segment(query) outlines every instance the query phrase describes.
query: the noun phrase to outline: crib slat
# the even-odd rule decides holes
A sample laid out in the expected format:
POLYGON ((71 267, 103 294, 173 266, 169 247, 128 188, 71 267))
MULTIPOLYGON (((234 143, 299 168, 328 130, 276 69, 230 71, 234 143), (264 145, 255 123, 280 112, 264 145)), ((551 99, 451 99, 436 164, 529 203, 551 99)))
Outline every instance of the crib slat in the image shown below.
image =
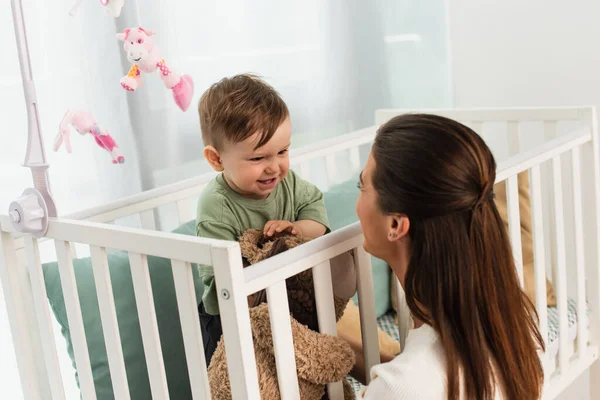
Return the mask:
MULTIPOLYGON (((315 299, 320 332, 334 336, 337 336, 337 330, 335 312, 335 308, 333 298, 333 289, 331 273, 331 265, 329 260, 318 265, 312 268, 313 274, 313 279, 315 291, 315 299)), ((344 399, 343 388, 341 381, 328 384, 328 393, 330 399, 344 399)))
POLYGON ((568 349, 568 319, 567 286, 566 259, 565 238, 564 231, 565 227, 563 202, 562 193, 562 178, 561 161, 560 156, 552 158, 552 164, 554 185, 553 185, 555 221, 555 243, 557 264, 554 271, 555 275, 554 284, 557 290, 557 304, 559 319, 559 366, 561 373, 566 373, 568 366, 568 357, 567 353, 568 349))
POLYGON ((108 263, 106 249, 95 246, 90 246, 91 257, 101 319, 104 337, 106 342, 106 347, 110 373, 115 396, 116 399, 129 400, 130 396, 118 324, 108 263))
POLYGON ((518 154, 520 150, 519 126, 519 121, 507 121, 507 134, 509 150, 509 155, 512 156, 518 154))
POLYGON ((335 161, 335 154, 329 154, 325 157, 327 176, 327 180, 329 187, 330 187, 335 184, 335 180, 337 175, 337 169, 335 161))
POLYGON ((300 175, 303 179, 307 180, 311 180, 311 174, 310 161, 308 161, 301 164, 300 165, 300 175))
POLYGON ((190 198, 185 198, 177 201, 177 205, 178 215, 180 225, 188 222, 194 219, 194 215, 192 211, 191 202, 190 198))
POLYGON ((70 248, 71 254, 71 258, 74 259, 78 258, 78 253, 76 248, 76 244, 73 243, 70 248))
POLYGON ((542 198, 541 173, 539 165, 534 165, 530 171, 531 197, 531 206, 533 238, 534 260, 534 273, 536 297, 536 307, 539 318, 539 325, 540 333, 545 343, 548 343, 548 327, 547 310, 546 287, 545 247, 544 242, 543 211, 542 198))
POLYGON ((281 399, 300 399, 293 340, 286 286, 285 281, 281 281, 266 288, 267 293, 268 305, 273 341, 279 387, 281 399))
MULTIPOLYGON (((545 218, 547 219, 548 223, 546 231, 546 240, 550 240, 557 234, 553 231, 557 228, 554 219, 554 209, 555 211, 554 197, 549 195, 545 204, 545 218)), ((553 120, 543 121, 543 128, 544 140, 547 142, 554 140, 558 137, 557 121, 553 120)), ((549 182, 551 186, 555 184, 552 178, 551 163, 547 163, 542 168, 542 178, 545 182, 549 182)), ((550 265, 556 265, 556 252, 553 252, 551 246, 546 249, 547 251, 546 255, 550 265)))
POLYGON ((156 223, 153 209, 151 209, 140 212, 140 215, 141 225, 143 229, 154 230, 156 230, 156 223))
POLYGON ((586 354, 588 339, 588 325, 587 320, 585 263, 584 250, 583 220, 581 174, 581 160, 579 147, 574 147, 571 152, 574 214, 575 234, 575 245, 577 277, 577 319, 578 317, 577 347, 578 355, 582 359, 586 354))
POLYGON ((0 282, 2 286, 12 337, 15 348, 16 360, 18 367, 24 398, 33 400, 42 399, 50 390, 50 385, 45 365, 41 369, 36 347, 41 349, 43 345, 35 346, 35 342, 41 342, 39 335, 31 325, 30 320, 27 315, 26 304, 30 298, 23 290, 19 277, 18 270, 15 266, 19 265, 15 244, 12 234, 4 231, 0 228, 0 282))
POLYGON ((408 334, 410 310, 406 302, 405 293, 397 277, 392 273, 393 290, 394 289, 396 296, 396 303, 398 322, 398 326, 400 349, 402 351, 404 350, 406 338, 408 334))
POLYGON ((220 247, 211 247, 211 253, 219 298, 219 309, 221 316, 223 335, 226 351, 227 364, 229 376, 236 376, 237 380, 231 387, 233 400, 258 399, 260 394, 252 334, 247 299, 244 289, 244 270, 240 254, 240 248, 238 244, 226 248, 220 247))
POLYGON ((335 311, 333 299, 331 271, 330 262, 327 261, 313 267, 313 278, 315 290, 315 298, 317 310, 320 332, 332 335, 337 335, 337 330, 335 316, 335 311))
POLYGON ((180 317, 185 349, 192 394, 194 400, 204 399, 211 400, 210 387, 208 381, 207 368, 205 356, 203 348, 203 341, 198 317, 197 304, 198 304, 195 291, 191 264, 189 263, 177 260, 172 260, 172 269, 180 317))
MULTIPOLYGON (((361 329, 365 366, 365 371, 370 371, 373 366, 380 363, 380 358, 378 337, 373 282, 370 256, 361 245, 353 250, 355 263, 357 270, 357 282, 361 329)), ((367 385, 370 381, 370 374, 366 374, 367 385)))
POLYGON ((160 341, 155 309, 150 278, 146 256, 138 253, 129 252, 129 257, 135 296, 137 306, 145 356, 147 365, 152 395, 153 399, 168 399, 169 397, 161 345, 160 341))
POLYGON ((38 322, 42 344, 42 349, 47 372, 49 376, 49 381, 52 399, 64 399, 65 395, 64 390, 55 342, 51 317, 47 302, 47 295, 39 251, 39 241, 26 234, 24 241, 27 258, 28 271, 30 275, 34 305, 38 322))
POLYGON ((506 183, 507 185, 506 189, 509 233, 515 266, 517 270, 521 287, 524 285, 523 276, 523 263, 521 241, 521 234, 520 213, 519 204, 518 181, 518 176, 515 175, 508 178, 506 183))
POLYGON ((56 240, 55 244, 58 262, 60 279, 63 293, 69 328, 72 336, 74 353, 80 384, 83 399, 96 399, 95 389, 84 328, 79 298, 77 290, 76 283, 69 242, 56 240))
POLYGON ((350 166, 352 172, 357 171, 360 169, 360 146, 350 147, 349 152, 350 166))

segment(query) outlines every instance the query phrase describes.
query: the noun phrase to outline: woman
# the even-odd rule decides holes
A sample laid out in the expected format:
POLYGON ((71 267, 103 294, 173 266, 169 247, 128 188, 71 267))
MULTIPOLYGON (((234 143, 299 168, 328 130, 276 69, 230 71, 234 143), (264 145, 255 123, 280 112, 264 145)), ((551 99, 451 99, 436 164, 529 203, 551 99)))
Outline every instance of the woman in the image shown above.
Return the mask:
POLYGON ((365 237, 364 248, 371 254, 386 261, 402 284, 411 314, 411 325, 403 352, 392 361, 371 368, 371 384, 361 392, 365 399, 540 399, 543 382, 543 370, 537 350, 543 351, 543 341, 538 329, 535 309, 520 287, 506 231, 493 199, 496 164, 490 150, 477 134, 462 124, 442 117, 430 115, 402 115, 391 120, 380 128, 360 181, 360 193, 356 208, 365 237))

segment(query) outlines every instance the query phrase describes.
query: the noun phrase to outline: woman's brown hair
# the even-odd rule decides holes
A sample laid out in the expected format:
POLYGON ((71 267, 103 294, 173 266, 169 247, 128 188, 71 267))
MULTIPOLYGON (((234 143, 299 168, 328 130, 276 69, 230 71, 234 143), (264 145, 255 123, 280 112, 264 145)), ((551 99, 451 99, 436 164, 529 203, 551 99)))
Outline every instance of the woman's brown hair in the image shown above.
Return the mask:
POLYGON ((498 387, 505 399, 540 399, 543 383, 543 368, 536 350, 545 348, 537 326, 538 318, 535 308, 520 286, 506 230, 493 200, 493 187, 496 176, 496 164, 493 156, 481 137, 464 125, 443 117, 421 114, 408 114, 393 118, 379 129, 372 150, 375 163, 373 182, 382 212, 406 214, 410 221, 411 255, 405 278, 406 301, 413 316, 432 326, 440 336, 447 362, 448 399, 493 399, 498 387))

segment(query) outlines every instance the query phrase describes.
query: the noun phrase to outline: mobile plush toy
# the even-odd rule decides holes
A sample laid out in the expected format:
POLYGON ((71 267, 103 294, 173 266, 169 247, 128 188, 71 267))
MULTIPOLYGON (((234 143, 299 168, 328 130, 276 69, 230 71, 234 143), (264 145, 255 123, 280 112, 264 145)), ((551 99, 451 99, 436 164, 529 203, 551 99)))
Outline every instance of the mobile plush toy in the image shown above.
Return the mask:
MULTIPOLYGON (((124 0, 100 0, 100 4, 104 7, 107 15, 113 17, 119 17, 123 6, 124 6, 124 0)), ((75 16, 78 10, 82 0, 75 0, 74 4, 70 11, 70 15, 75 16)))
POLYGON ((121 164, 125 162, 116 143, 106 129, 98 125, 92 115, 88 111, 68 110, 61 121, 59 128, 59 132, 55 138, 54 147, 54 151, 57 152, 63 143, 70 154, 72 151, 70 140, 70 133, 68 125, 70 124, 82 135, 89 134, 93 136, 97 144, 111 155, 113 164, 121 164))
POLYGON ((182 111, 186 111, 190 105, 193 94, 194 87, 192 78, 188 75, 181 75, 171 70, 167 65, 161 55, 159 48, 153 42, 151 37, 156 32, 147 30, 141 27, 124 29, 124 32, 117 35, 118 39, 124 41, 124 50, 126 51, 128 60, 133 64, 127 75, 122 78, 120 82, 122 87, 128 91, 135 91, 142 83, 141 72, 151 73, 157 70, 167 89, 172 90, 173 96, 176 104, 182 111))

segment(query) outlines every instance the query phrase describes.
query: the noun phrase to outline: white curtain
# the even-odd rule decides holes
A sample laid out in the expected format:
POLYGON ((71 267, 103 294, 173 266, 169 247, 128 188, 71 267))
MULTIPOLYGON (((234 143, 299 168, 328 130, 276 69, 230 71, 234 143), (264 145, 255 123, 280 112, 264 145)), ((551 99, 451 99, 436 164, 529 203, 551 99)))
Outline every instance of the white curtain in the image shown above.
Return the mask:
MULTIPOLYGON (((302 0, 279 1, 221 0, 126 0, 121 17, 113 19, 105 15, 98 1, 84 0, 76 17, 67 15, 73 1, 22 0, 26 22, 52 188, 60 215, 96 206, 121 197, 203 173, 208 169, 202 157, 202 146, 196 107, 201 93, 212 83, 225 76, 243 72, 256 72, 277 88, 290 108, 293 126, 293 148, 374 124, 374 110, 386 107, 438 107, 451 105, 448 59, 446 10, 443 0, 420 2, 413 0, 302 0), (118 83, 130 66, 115 33, 138 25, 158 31, 155 37, 167 63, 178 72, 190 74, 195 80, 195 94, 189 110, 183 114, 175 105, 170 93, 155 74, 144 75, 144 86, 133 93, 125 92, 118 83), (82 137, 72 129, 73 154, 52 152, 52 143, 67 107, 89 110, 99 123, 107 127, 121 148, 126 160, 124 165, 113 165, 108 155, 88 136, 82 137)), ((27 122, 9 1, 5 1, 0 10, 0 114, 3 125, 0 135, 0 212, 4 213, 9 203, 32 183, 29 171, 21 166, 25 153, 27 122)), ((3 297, 0 293, 0 385, 11 400, 22 398, 3 297)), ((71 399, 79 398, 62 338, 57 331, 64 382, 71 399)))

